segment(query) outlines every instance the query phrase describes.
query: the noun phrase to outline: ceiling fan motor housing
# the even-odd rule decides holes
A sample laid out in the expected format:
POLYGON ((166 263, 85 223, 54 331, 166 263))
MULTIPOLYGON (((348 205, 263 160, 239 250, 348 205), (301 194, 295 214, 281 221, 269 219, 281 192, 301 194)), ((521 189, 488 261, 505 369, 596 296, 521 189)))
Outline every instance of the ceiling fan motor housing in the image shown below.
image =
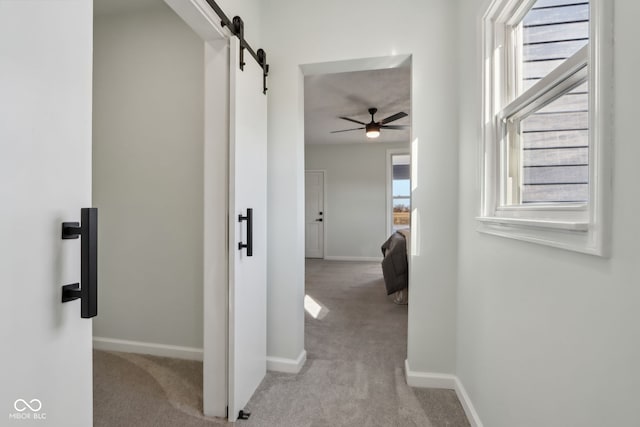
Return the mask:
POLYGON ((380 124, 372 121, 372 122, 365 125, 366 131, 366 133, 377 131, 379 132, 380 130, 380 124))

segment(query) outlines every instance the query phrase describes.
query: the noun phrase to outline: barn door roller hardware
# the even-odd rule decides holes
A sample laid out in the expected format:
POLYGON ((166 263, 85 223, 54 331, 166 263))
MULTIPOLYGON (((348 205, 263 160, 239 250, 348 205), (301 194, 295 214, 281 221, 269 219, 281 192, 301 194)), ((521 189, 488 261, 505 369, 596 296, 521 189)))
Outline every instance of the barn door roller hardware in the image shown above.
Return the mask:
POLYGON ((244 38, 244 24, 242 18, 236 15, 231 21, 214 0, 206 0, 209 5, 219 17, 221 20, 221 25, 228 27, 231 31, 240 41, 239 68, 244 71, 244 50, 247 50, 263 70, 263 92, 265 95, 267 91, 266 80, 269 70, 269 66, 266 62, 266 52, 262 49, 258 49, 256 53, 244 38))

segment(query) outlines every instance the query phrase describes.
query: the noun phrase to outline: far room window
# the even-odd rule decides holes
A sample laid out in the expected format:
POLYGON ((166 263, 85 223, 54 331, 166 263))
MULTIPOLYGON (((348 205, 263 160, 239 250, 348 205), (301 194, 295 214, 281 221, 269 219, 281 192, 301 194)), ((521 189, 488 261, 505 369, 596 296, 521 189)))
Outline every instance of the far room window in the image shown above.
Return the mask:
POLYGON ((482 211, 480 231, 596 254, 604 254, 605 176, 609 119, 611 112, 609 81, 611 74, 607 60, 611 46, 610 28, 611 14, 610 2, 606 0, 494 0, 484 18, 484 139, 482 211))
POLYGON ((410 227, 411 198, 410 171, 410 154, 390 154, 391 166, 391 204, 392 232, 402 229, 406 229, 410 227))

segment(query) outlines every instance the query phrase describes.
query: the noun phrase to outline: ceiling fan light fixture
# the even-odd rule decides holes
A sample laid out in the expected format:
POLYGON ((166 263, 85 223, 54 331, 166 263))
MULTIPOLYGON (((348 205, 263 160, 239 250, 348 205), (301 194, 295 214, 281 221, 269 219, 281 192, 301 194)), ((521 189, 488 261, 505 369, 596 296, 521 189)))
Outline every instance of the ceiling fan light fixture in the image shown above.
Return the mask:
POLYGON ((370 123, 366 125, 366 135, 367 137, 372 139, 377 138, 380 136, 380 127, 378 124, 374 123, 370 123))
POLYGON ((360 130, 364 129, 367 138, 372 139, 378 138, 380 135, 382 127, 383 128, 391 130, 402 130, 407 128, 407 125, 388 125, 390 123, 407 116, 406 112, 399 112, 379 121, 375 120, 374 116, 377 112, 377 108, 369 108, 369 114, 371 114, 371 121, 367 123, 344 116, 339 116, 340 119, 355 123, 361 126, 357 128, 332 131, 329 133, 339 133, 360 130))

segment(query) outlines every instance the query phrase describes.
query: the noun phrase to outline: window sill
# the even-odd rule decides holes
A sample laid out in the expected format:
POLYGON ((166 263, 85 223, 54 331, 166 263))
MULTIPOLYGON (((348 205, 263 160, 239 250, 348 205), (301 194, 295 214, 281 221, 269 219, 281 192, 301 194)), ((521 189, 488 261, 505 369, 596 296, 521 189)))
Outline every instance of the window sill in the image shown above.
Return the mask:
POLYGON ((589 224, 585 222, 561 221, 547 220, 527 219, 504 217, 476 217, 477 220, 484 223, 497 224, 512 225, 526 227, 540 228, 544 229, 563 230, 582 232, 588 232, 589 224))
POLYGON ((599 256, 608 256, 608 250, 601 240, 601 235, 596 225, 584 222, 512 218, 496 217, 477 217, 478 226, 477 231, 481 233, 559 248, 566 250, 599 256))

